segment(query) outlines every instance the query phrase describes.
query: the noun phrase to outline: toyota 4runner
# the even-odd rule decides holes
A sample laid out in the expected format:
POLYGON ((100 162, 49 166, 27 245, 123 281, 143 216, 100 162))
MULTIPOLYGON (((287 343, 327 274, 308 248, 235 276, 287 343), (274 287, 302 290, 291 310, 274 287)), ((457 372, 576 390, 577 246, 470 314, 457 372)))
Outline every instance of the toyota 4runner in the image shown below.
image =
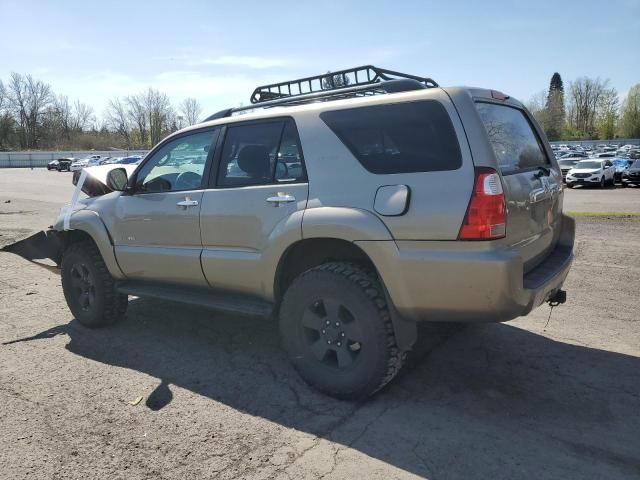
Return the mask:
POLYGON ((75 201, 60 216, 53 228, 61 249, 55 257, 60 263, 64 295, 73 314, 82 325, 98 328, 118 321, 125 313, 129 295, 157 297, 203 305, 239 314, 278 317, 283 345, 296 369, 307 382, 332 396, 360 400, 380 389, 395 376, 416 339, 416 322, 504 322, 526 314, 545 302, 563 303, 566 294, 561 289, 573 259, 574 221, 563 214, 562 174, 543 132, 521 103, 497 91, 475 88, 442 88, 430 79, 367 66, 256 88, 248 106, 221 111, 200 124, 178 131, 156 145, 138 166, 107 165, 85 169, 76 182, 90 197, 75 201))

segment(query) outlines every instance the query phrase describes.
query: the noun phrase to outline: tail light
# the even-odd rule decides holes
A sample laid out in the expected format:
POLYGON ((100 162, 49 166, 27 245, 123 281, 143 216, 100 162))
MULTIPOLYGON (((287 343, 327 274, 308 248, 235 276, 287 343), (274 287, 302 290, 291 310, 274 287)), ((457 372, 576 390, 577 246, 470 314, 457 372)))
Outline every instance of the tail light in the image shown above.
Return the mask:
POLYGON ((474 187, 464 220, 459 232, 458 240, 491 240, 506 237, 506 213, 505 200, 500 177, 496 171, 490 168, 476 168, 474 187))

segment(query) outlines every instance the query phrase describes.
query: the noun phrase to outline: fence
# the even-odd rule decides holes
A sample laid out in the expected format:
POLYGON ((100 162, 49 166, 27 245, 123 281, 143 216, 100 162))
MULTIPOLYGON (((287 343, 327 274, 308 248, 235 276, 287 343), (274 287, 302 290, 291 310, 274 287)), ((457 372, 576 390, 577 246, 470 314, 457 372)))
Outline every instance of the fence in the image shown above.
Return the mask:
POLYGON ((135 155, 144 155, 148 152, 145 150, 121 150, 117 151, 52 151, 44 152, 40 151, 36 152, 0 152, 0 168, 38 168, 45 167, 51 161, 60 158, 77 158, 79 159, 86 158, 92 155, 99 155, 103 157, 121 157, 135 155))

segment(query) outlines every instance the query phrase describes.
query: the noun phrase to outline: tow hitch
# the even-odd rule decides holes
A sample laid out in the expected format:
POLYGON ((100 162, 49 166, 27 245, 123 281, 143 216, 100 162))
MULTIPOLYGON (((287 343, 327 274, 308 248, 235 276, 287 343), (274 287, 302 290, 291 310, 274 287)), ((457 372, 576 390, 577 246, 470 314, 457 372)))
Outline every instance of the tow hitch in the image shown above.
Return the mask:
POLYGON ((566 291, 562 290, 557 290, 556 292, 547 299, 547 303, 552 307, 554 307, 565 303, 567 298, 567 294, 566 291))

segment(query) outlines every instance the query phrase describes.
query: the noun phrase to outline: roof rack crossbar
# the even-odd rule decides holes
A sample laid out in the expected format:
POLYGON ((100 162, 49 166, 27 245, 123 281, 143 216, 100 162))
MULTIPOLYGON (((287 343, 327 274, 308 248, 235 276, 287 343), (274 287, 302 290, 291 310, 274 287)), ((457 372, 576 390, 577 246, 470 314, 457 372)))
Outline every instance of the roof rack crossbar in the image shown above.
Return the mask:
POLYGON ((368 84, 342 88, 331 91, 322 91, 297 95, 290 97, 277 98, 263 101, 258 104, 251 104, 234 108, 222 110, 206 118, 204 121, 208 121, 228 117, 234 113, 259 108, 266 108, 287 105, 293 106, 308 103, 325 98, 330 98, 335 100, 339 99, 383 93, 391 93, 423 89, 428 88, 423 84, 413 79, 396 79, 374 84, 368 84))
POLYGON ((439 86, 433 79, 380 68, 370 65, 362 66, 278 83, 261 86, 255 89, 250 98, 251 104, 258 104, 278 98, 298 96, 322 91, 342 89, 346 86, 357 86, 377 83, 397 79, 411 79, 423 83, 426 88, 439 86), (361 79, 361 75, 366 76, 366 80, 361 79), (286 87, 286 92, 282 90, 286 87), (308 87, 308 91, 303 90, 308 87))
POLYGON ((376 67, 369 65, 358 67, 259 87, 255 89, 250 98, 251 104, 234 108, 225 109, 208 117, 203 121, 208 121, 228 117, 234 113, 259 108, 265 108, 288 105, 298 105, 326 99, 333 100, 386 93, 391 93, 438 87, 437 83, 431 78, 412 75, 376 67))

